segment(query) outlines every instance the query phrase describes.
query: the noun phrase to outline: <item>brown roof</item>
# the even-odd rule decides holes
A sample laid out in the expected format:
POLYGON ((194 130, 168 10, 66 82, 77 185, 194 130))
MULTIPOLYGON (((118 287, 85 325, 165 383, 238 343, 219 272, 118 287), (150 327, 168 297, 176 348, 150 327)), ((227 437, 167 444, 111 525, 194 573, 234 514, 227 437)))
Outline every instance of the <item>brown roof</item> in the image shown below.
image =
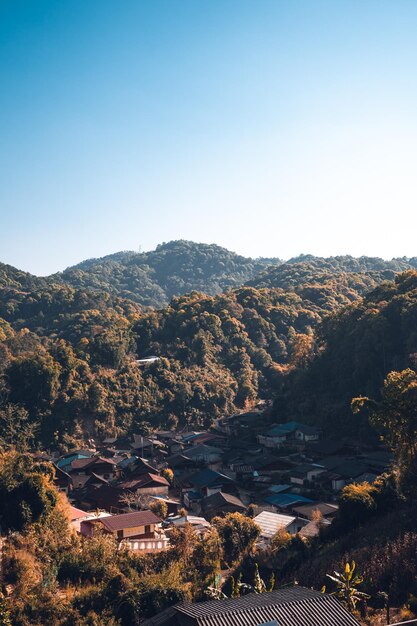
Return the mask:
POLYGON ((90 464, 91 460, 90 458, 85 458, 87 459, 75 459, 70 465, 70 471, 76 469, 81 469, 85 467, 90 464))
POLYGON ((119 487, 125 489, 138 489, 147 485, 154 483, 156 483, 162 486, 169 486, 169 483, 164 477, 149 473, 145 473, 137 478, 129 480, 119 483, 119 487))
MULTIPOLYGON (((320 525, 312 521, 311 521, 299 531, 299 535, 308 538, 314 537, 318 535, 320 531, 320 525)), ((322 523, 326 526, 330 525, 330 521, 325 521, 322 523)))
POLYGON ((77 500, 81 502, 87 502, 94 506, 92 508, 100 508, 107 509, 116 508, 123 509, 126 505, 121 501, 123 493, 118 487, 114 487, 110 485, 103 484, 102 486, 96 487, 92 485, 88 485, 81 491, 77 497, 77 500))
POLYGON ((113 465, 114 466, 118 464, 113 460, 108 458, 98 457, 93 457, 86 459, 78 459, 74 460, 71 464, 71 470, 77 469, 81 469, 99 464, 113 465))
POLYGON ((132 528, 135 527, 161 523, 161 519, 155 515, 152 511, 148 510, 116 515, 109 517, 101 518, 100 521, 105 527, 105 528, 111 532, 128 528, 132 528))
POLYGON ((246 508, 242 501, 239 498, 227 493, 217 492, 206 497, 202 501, 202 506, 205 511, 212 508, 220 508, 223 506, 232 505, 238 508, 244 509, 246 508))
POLYGON ((110 458, 102 457, 98 456, 100 457, 94 457, 90 459, 90 461, 92 465, 102 463, 106 464, 117 465, 117 462, 114 460, 110 458))
POLYGON ((292 510, 298 514, 304 517, 311 519, 314 511, 318 510, 323 516, 330 515, 335 515, 339 508, 337 504, 333 504, 323 503, 318 502, 318 503, 307 504, 295 506, 292 510))

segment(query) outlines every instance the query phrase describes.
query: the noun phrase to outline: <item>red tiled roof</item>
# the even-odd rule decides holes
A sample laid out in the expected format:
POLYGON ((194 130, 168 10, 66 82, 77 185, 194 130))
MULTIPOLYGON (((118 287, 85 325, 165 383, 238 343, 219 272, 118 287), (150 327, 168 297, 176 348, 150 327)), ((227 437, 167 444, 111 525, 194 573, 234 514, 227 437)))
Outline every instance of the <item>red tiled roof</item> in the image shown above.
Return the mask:
POLYGON ((161 519, 155 515, 151 510, 141 511, 123 514, 102 518, 100 520, 107 530, 111 532, 124 529, 137 527, 138 526, 142 526, 161 523, 161 519))

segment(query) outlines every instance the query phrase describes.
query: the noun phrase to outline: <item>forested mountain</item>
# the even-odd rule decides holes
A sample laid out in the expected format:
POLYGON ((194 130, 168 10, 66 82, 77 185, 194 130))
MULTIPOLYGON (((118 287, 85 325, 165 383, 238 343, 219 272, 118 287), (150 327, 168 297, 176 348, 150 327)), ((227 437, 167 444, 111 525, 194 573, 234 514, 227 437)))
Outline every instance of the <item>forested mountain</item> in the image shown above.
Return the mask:
MULTIPOLYGON (((252 406, 259 398, 277 398, 275 406, 279 418, 293 417, 347 429, 355 423, 349 408, 350 398, 361 393, 375 395, 387 371, 408 364, 415 350, 415 333, 408 317, 413 306, 414 273, 406 274, 389 283, 381 282, 408 261, 389 262, 384 270, 380 260, 345 257, 326 260, 308 258, 270 268, 249 285, 213 295, 193 291, 187 295, 172 296, 169 305, 156 311, 141 307, 136 301, 119 296, 126 291, 114 279, 116 266, 130 271, 138 254, 121 253, 103 261, 88 260, 68 273, 85 279, 87 285, 75 287, 64 282, 65 274, 40 279, 3 265, 0 287, 0 379, 2 406, 10 405, 14 412, 25 411, 38 428, 40 439, 45 443, 70 441, 71 437, 97 433, 117 433, 179 423, 195 426, 208 424, 219 415, 252 406), (156 354, 161 360, 143 369, 137 365, 136 358, 156 354)), ((230 282, 245 279, 267 261, 247 260, 215 247, 173 241, 148 254, 168 290, 160 292, 162 302, 169 290, 186 288, 193 276, 216 291, 222 289, 219 276, 230 282)))
MULTIPOLYGON (((259 288, 278 287, 284 289, 297 291, 308 285, 327 285, 335 292, 342 293, 348 297, 350 292, 353 300, 359 294, 365 293, 385 280, 392 280, 396 273, 404 270, 382 269, 345 269, 334 266, 326 259, 313 259, 303 261, 282 263, 278 266, 270 266, 248 282, 249 285, 259 288)), ((403 269, 410 269, 409 264, 403 269)), ((388 267, 392 262, 386 262, 388 267)))
POLYGON ((316 337, 315 356, 306 367, 295 370, 283 381, 275 409, 284 416, 289 415, 318 423, 338 433, 358 433, 362 427, 367 428, 362 416, 353 416, 350 406, 352 397, 361 396, 378 397, 385 377, 392 370, 400 371, 408 367, 416 368, 417 350, 417 272, 410 270, 397 276, 394 281, 384 283, 355 303, 326 318, 317 330, 316 337))
POLYGON ((236 254, 216 245, 201 244, 180 240, 160 245, 153 251, 144 253, 122 252, 99 259, 91 259, 64 271, 58 278, 64 282, 78 288, 100 289, 119 296, 129 298, 144 305, 158 307, 166 305, 173 296, 180 295, 196 290, 212 295, 220 293, 228 289, 240 286, 260 272, 265 266, 280 263, 279 259, 250 259, 236 254))
POLYGON ((340 276, 340 282, 300 285, 298 292, 280 289, 257 289, 247 286, 214 297, 194 292, 187 296, 174 297, 167 308, 157 311, 144 311, 134 302, 102 292, 54 284, 31 291, 8 287, 0 290, 0 312, 1 324, 0 365, 3 405, 12 404, 15 411, 26 410, 30 420, 38 426, 40 439, 45 443, 69 441, 68 437, 107 432, 118 433, 159 425, 171 425, 179 422, 196 427, 224 413, 251 406, 260 397, 273 397, 277 381, 290 369, 302 364, 309 356, 313 345, 315 329, 326 315, 358 298, 363 289, 363 277, 340 276), (142 370, 134 359, 151 354, 161 356, 160 361, 142 370))
POLYGON ((277 258, 246 258, 213 244, 209 245, 181 240, 162 244, 152 251, 143 253, 129 252, 120 252, 98 259, 89 259, 54 275, 41 278, 0 263, 0 287, 32 291, 59 284, 82 290, 105 292, 109 295, 131 300, 144 306, 159 308, 166 306, 173 296, 180 296, 193 291, 214 295, 248 284, 257 288, 266 287, 276 287, 292 290, 311 284, 328 285, 331 290, 339 292, 352 301, 358 293, 364 293, 384 280, 393 278, 395 273, 417 267, 417 259, 395 259, 388 261, 379 258, 342 256, 325 258, 303 255, 284 263, 277 258))
POLYGON ((39 278, 29 273, 17 269, 12 266, 2 263, 0 263, 0 288, 9 287, 7 288, 22 289, 35 289, 48 284, 48 279, 39 278))
POLYGON ((157 246, 156 250, 144 253, 122 252, 99 259, 89 259, 63 272, 55 277, 74 287, 103 290, 118 296, 131 299, 143 305, 159 308, 165 306, 173 296, 179 296, 195 290, 213 295, 247 284, 257 287, 278 287, 289 289, 311 282, 322 284, 329 281, 331 275, 343 275, 341 287, 344 292, 349 288, 349 280, 344 278, 346 274, 355 273, 353 291, 362 293, 386 279, 392 279, 395 273, 417 266, 417 259, 395 259, 388 261, 379 258, 365 257, 356 258, 349 256, 323 258, 306 255, 292 259, 285 264, 277 258, 245 258, 216 245, 201 244, 180 240, 157 246))
POLYGON ((121 432, 150 425, 188 423, 193 426, 208 424, 216 416, 250 406, 260 397, 271 396, 276 377, 287 367, 300 363, 310 349, 314 330, 324 315, 340 306, 340 296, 316 289, 311 299, 303 299, 295 293, 277 289, 262 290, 246 287, 218 296, 207 296, 196 292, 173 299, 168 307, 160 311, 144 312, 133 302, 83 290, 58 285, 34 292, 3 289, 0 295, 1 334, 0 355, 4 405, 9 403, 28 412, 30 420, 37 423, 44 443, 57 436, 59 440, 77 432, 121 432), (135 362, 136 356, 159 355, 161 360, 143 370, 135 362))
POLYGON ((291 264, 298 263, 311 263, 317 267, 329 269, 337 272, 341 271, 358 273, 358 272, 381 271, 389 270, 395 272, 400 272, 408 269, 417 267, 417 257, 408 258, 406 257, 392 259, 387 261, 379 257, 370 257, 366 256, 356 257, 349 255, 336 256, 324 258, 311 255, 300 255, 291 259, 287 262, 291 264))

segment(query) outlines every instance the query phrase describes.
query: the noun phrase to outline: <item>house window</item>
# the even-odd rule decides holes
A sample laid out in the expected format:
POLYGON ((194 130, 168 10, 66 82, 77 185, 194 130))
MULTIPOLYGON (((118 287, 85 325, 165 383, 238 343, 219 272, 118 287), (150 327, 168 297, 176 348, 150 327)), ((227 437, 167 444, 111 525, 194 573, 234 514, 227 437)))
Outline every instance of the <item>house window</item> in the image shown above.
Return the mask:
POLYGON ((151 531, 151 527, 150 525, 146 525, 145 528, 145 534, 150 533, 151 531))
POLYGON ((117 532, 117 536, 118 540, 124 539, 123 538, 123 530, 118 530, 117 532))

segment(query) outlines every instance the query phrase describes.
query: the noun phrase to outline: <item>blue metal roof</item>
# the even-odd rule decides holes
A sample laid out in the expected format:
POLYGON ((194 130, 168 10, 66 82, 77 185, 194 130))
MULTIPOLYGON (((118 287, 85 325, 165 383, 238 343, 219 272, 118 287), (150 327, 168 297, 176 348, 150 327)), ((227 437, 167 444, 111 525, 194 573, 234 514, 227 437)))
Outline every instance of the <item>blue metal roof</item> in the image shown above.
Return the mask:
POLYGON ((298 502, 303 503, 312 503, 313 500, 297 494, 285 493, 281 493, 283 494, 279 494, 268 496, 264 501, 275 506, 285 507, 294 504, 298 502))
POLYGON ((285 435, 293 432, 304 425, 295 421, 291 421, 287 423, 278 424, 264 433, 269 436, 274 436, 285 435))
POLYGON ((74 460, 90 458, 89 456, 81 453, 75 453, 66 456, 55 463, 61 469, 71 464, 74 460))
POLYGON ((189 477, 189 482, 193 485, 201 488, 216 484, 220 484, 224 482, 231 482, 231 479, 223 474, 208 468, 205 468, 189 477))

